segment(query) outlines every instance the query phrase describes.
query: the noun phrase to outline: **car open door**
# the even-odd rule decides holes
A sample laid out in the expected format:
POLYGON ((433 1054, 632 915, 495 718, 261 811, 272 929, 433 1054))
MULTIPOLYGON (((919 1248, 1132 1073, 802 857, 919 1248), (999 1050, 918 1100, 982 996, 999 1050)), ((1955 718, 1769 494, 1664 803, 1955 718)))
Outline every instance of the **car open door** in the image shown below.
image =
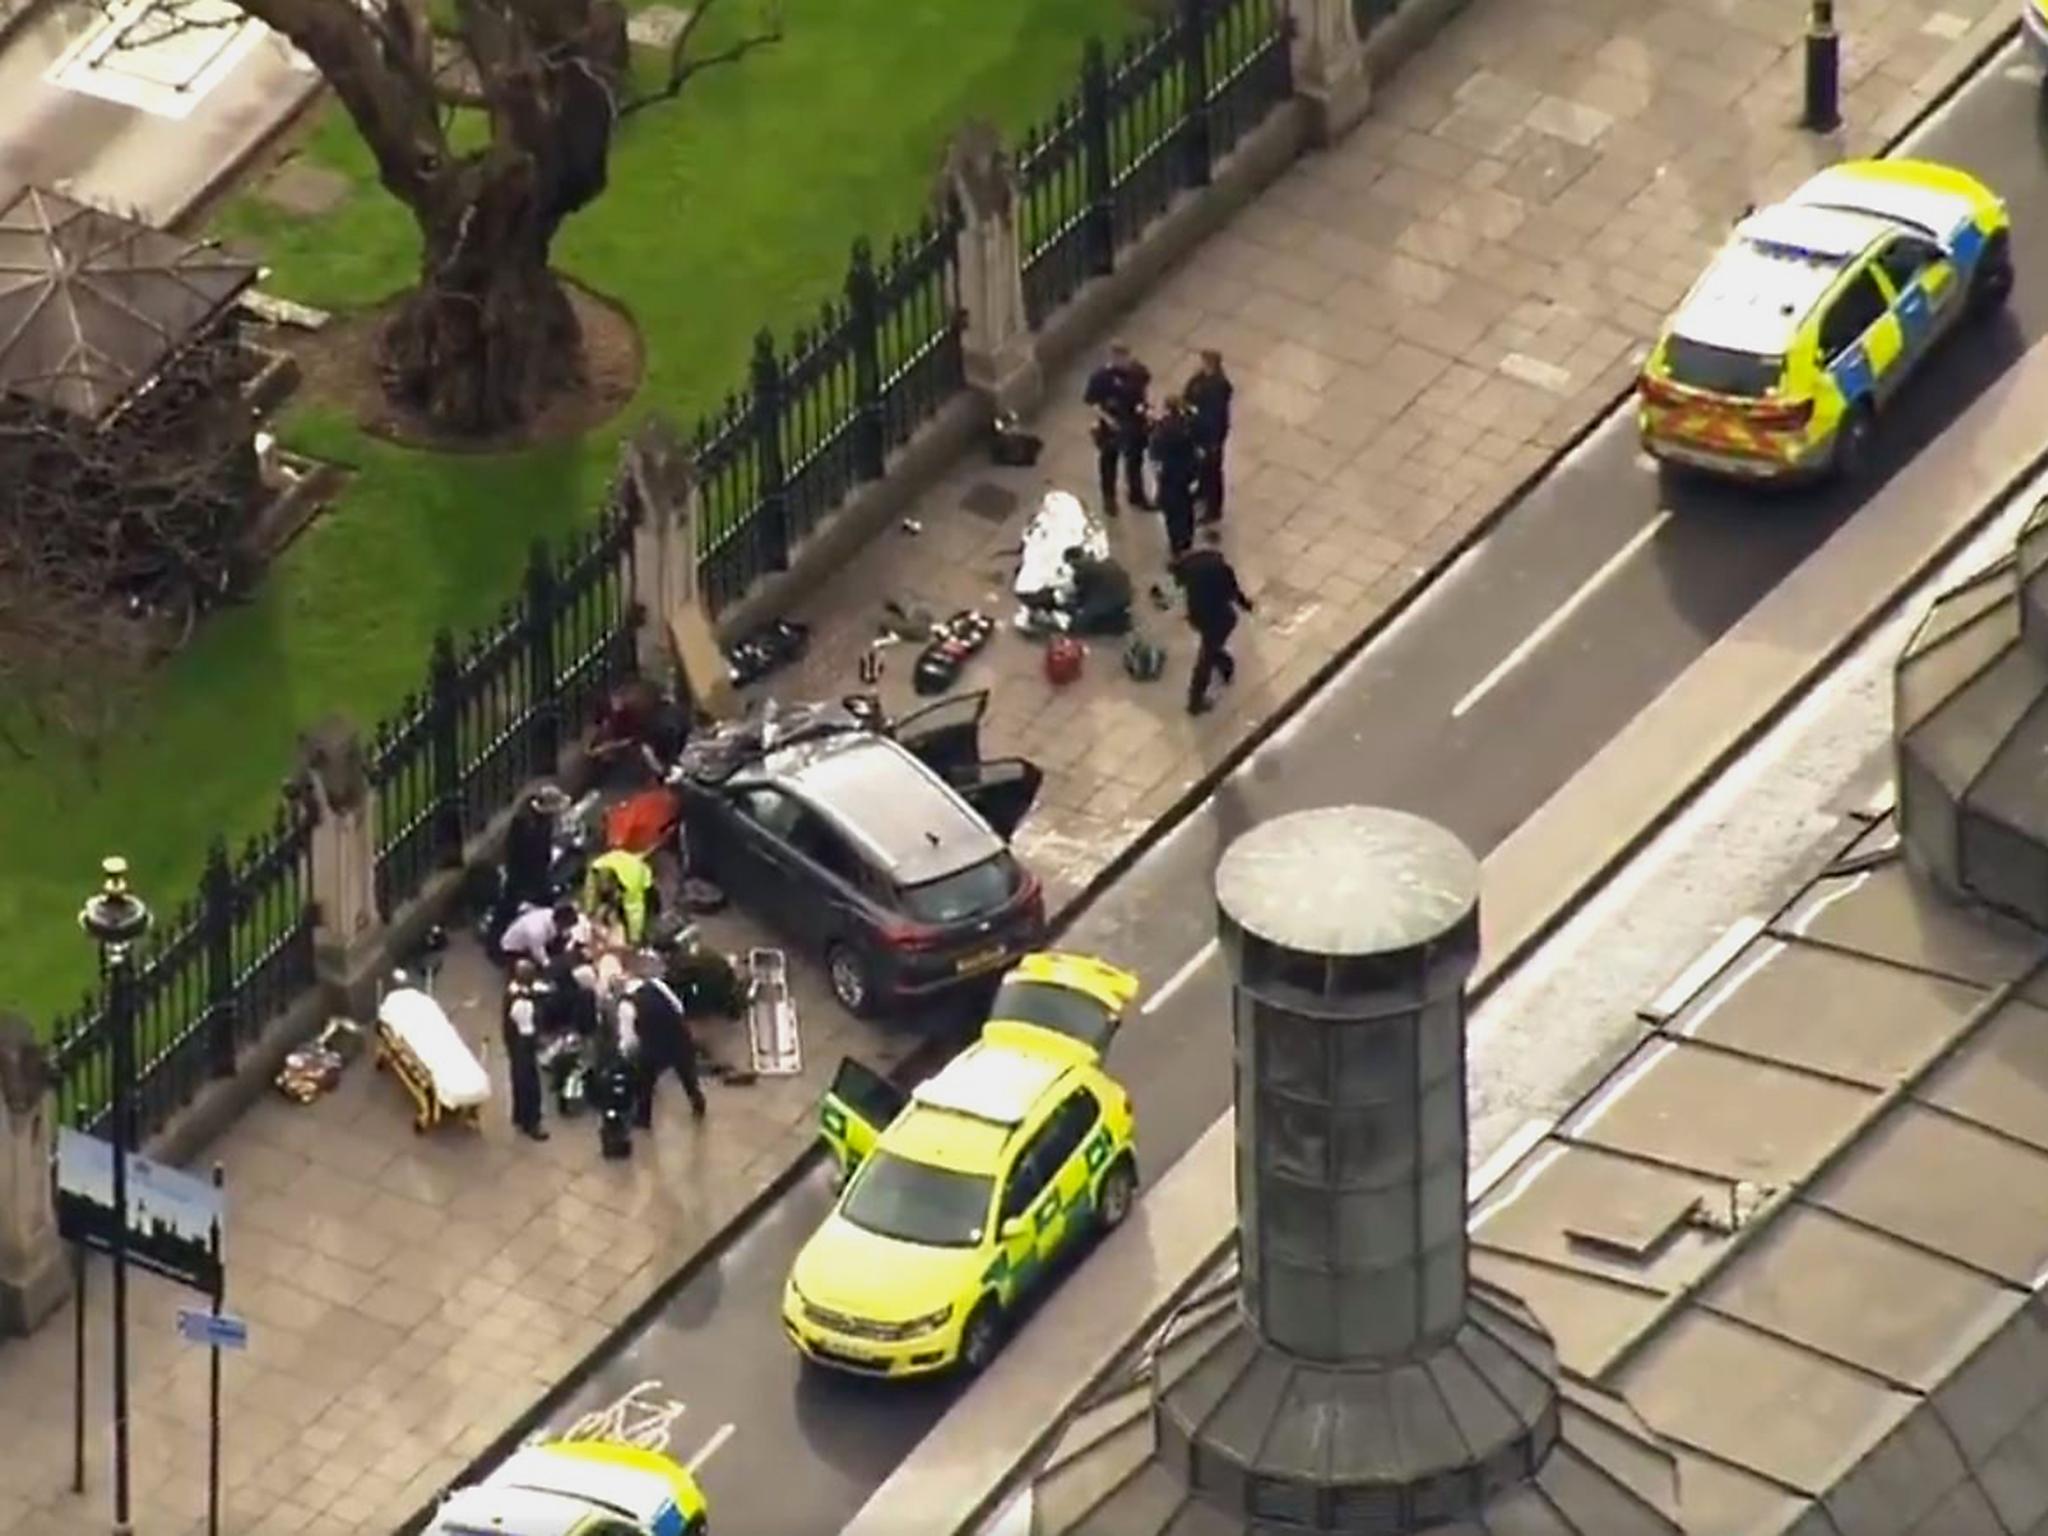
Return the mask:
POLYGON ((1012 758, 995 760, 947 775, 948 780, 1000 837, 1009 842, 1034 805, 1043 781, 1043 771, 1028 760, 1012 758))
POLYGON ((909 1097, 880 1075, 853 1058, 844 1058, 820 1106, 821 1136, 837 1159, 842 1184, 873 1150, 882 1133, 907 1103, 909 1097))
POLYGON ((1140 988, 1136 975, 1089 956, 1062 952, 1045 952, 1026 957, 1004 977, 990 1008, 983 1036, 995 1035, 1006 1024, 1022 1025, 1080 1042, 1100 1056, 1106 1054, 1140 988))
POLYGON ((981 758, 980 725, 988 709, 989 691, 950 696, 914 711, 894 723, 890 735, 940 775, 952 778, 978 766, 981 758))

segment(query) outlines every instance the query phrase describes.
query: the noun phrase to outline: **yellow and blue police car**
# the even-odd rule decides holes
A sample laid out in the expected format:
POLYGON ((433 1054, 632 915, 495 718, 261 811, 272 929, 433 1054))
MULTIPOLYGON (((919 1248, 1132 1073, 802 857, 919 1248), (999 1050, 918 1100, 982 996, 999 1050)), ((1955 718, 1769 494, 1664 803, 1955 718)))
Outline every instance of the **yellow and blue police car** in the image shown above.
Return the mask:
POLYGON ((844 1371, 889 1378, 983 1368, 996 1353, 1018 1308, 1053 1268, 1091 1235, 1116 1227, 1130 1211, 1137 1180, 1133 1107, 1128 1093, 1102 1069, 1101 1059, 1138 990, 1137 977, 1088 956, 1043 952, 1028 955, 1003 978, 978 1040, 906 1097, 857 1062, 844 1063, 821 1107, 822 1134, 838 1158, 844 1182, 834 1208, 797 1257, 785 1289, 782 1315, 788 1336, 807 1360, 844 1371))
POLYGON ((1879 413, 1904 381, 1965 315, 1993 311, 2007 299, 2013 280, 2010 221, 2003 201, 1967 172, 1922 160, 1866 160, 1841 163, 1814 176, 1785 201, 1748 214, 1666 324, 1643 367, 1638 383, 1638 422, 1644 449, 1665 463, 1755 481, 1855 474, 1864 464, 1879 413))
POLYGON ((424 1536, 708 1536, 706 1503, 691 1472, 661 1453, 613 1442, 576 1440, 541 1443, 517 1451, 481 1482, 453 1493, 437 1509, 424 1536))

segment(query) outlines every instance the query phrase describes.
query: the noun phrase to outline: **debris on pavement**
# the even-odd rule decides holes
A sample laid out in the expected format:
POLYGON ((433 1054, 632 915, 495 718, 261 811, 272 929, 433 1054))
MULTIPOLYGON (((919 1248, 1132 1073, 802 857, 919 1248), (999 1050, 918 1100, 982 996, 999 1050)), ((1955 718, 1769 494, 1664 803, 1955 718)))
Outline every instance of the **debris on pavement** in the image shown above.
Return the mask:
POLYGON ((729 648, 726 658, 735 686, 745 687, 801 659, 809 650, 810 626, 794 620, 775 619, 729 648))

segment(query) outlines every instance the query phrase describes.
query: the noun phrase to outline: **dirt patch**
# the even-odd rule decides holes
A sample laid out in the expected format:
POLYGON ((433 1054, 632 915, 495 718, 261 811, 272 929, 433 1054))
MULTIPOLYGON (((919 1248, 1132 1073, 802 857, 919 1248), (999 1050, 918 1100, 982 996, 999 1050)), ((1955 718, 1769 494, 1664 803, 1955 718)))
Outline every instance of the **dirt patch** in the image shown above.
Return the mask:
POLYGON ((301 397, 348 412, 364 431, 403 446, 447 452, 499 452, 578 437, 598 427, 622 411, 638 391, 644 368, 644 353, 636 325, 624 309, 565 280, 564 285, 582 334, 585 380, 580 388, 557 395, 536 419, 517 431, 483 439, 448 437, 407 411, 396 409, 385 398, 377 368, 377 336, 401 299, 398 295, 368 310, 337 317, 321 331, 279 335, 275 344, 290 352, 301 369, 301 397))

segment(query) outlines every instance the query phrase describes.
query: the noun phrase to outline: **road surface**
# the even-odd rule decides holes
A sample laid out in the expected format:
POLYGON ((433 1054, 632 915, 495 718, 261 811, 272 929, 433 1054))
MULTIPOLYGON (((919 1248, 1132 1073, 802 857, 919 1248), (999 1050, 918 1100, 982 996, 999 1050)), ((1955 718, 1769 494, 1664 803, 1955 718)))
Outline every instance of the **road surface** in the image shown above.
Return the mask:
MULTIPOLYGON (((2010 316, 1962 334, 1888 414, 1874 480, 1859 495, 1831 492, 1786 499, 1690 487, 1665 489, 1638 453, 1627 417, 1607 420, 1512 513, 1082 917, 1062 942, 1136 968, 1151 995, 1114 1046, 1111 1066, 1135 1092, 1145 1173, 1161 1174, 1228 1105, 1226 981, 1213 953, 1209 876, 1223 846, 1258 820, 1294 809, 1350 800, 1395 805, 1440 819, 1483 853, 1493 847, 1935 434, 1972 431, 1971 403, 2047 329, 2048 185, 2036 124, 2036 86, 2009 49, 1928 126, 1915 152, 1972 168, 2012 200, 2021 277, 2010 316)), ((767 1212, 579 1390, 554 1429, 641 1390, 641 1401, 662 1404, 672 1452, 698 1463, 720 1536, 830 1531, 854 1512, 945 1409, 953 1389, 833 1379, 802 1371, 779 1329, 779 1296, 793 1254, 829 1206, 822 1168, 767 1212)), ((1028 1322, 1008 1347, 1032 1349, 1028 1322)))

